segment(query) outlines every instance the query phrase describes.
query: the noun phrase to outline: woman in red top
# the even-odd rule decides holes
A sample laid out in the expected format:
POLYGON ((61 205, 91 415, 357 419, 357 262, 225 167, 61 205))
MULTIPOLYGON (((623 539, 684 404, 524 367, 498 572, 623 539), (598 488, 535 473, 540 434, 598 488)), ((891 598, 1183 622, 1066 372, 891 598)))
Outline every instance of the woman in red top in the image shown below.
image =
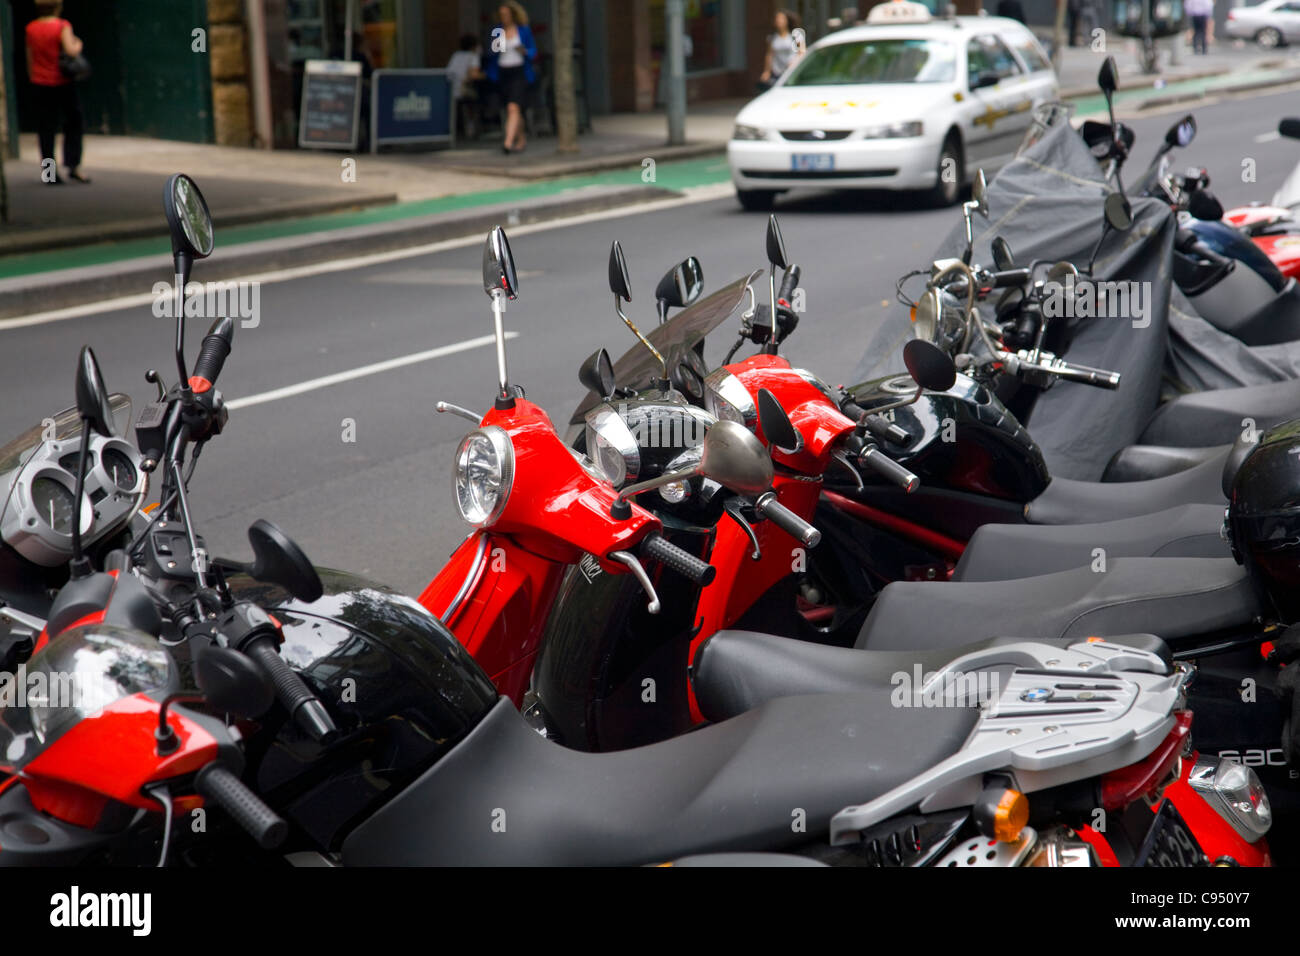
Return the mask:
POLYGON ((54 183, 62 182, 54 163, 55 137, 61 125, 64 133, 63 156, 68 178, 83 183, 90 181, 79 172, 82 153, 83 119, 75 85, 60 71, 59 58, 61 53, 76 56, 82 54, 83 42, 74 35, 70 22, 59 17, 62 6, 61 0, 36 0, 37 18, 26 25, 27 65, 37 117, 38 135, 42 160, 42 179, 54 183))

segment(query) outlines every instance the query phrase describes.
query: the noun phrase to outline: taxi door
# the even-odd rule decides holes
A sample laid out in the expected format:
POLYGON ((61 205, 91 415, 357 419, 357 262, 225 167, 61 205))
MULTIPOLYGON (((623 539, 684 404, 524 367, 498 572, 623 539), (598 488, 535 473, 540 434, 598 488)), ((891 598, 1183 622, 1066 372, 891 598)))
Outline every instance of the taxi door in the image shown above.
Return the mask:
POLYGON ((976 167, 987 166, 989 172, 1012 158, 1032 119, 1035 82, 1029 77, 1003 41, 992 32, 971 37, 967 45, 967 86, 971 103, 967 131, 967 172, 972 175, 976 167))

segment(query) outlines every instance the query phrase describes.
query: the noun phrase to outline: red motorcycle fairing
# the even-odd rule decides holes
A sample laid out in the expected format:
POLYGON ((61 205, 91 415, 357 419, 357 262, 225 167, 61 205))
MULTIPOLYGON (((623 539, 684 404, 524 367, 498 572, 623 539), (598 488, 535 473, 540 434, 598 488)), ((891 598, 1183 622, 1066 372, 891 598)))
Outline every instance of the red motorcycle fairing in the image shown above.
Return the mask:
MULTIPOLYGON (((1282 234, 1280 235, 1260 235, 1252 237, 1252 241, 1261 249, 1287 278, 1300 278, 1300 234, 1282 234)), ((1300 223, 1296 227, 1300 231, 1300 223)))
MULTIPOLYGON (((75 826, 94 828, 110 800, 139 809, 158 810, 158 802, 144 795, 141 789, 149 783, 195 772, 216 758, 219 743, 195 720, 171 707, 167 720, 180 742, 175 752, 165 757, 157 755, 152 741, 158 724, 159 702, 143 692, 115 701, 97 714, 82 719, 22 769, 20 777, 36 809, 75 826)), ((175 810, 184 811, 204 805, 201 796, 174 797, 175 810)))
POLYGON ((1287 278, 1300 278, 1300 225, 1293 210, 1269 205, 1253 205, 1231 209, 1224 214, 1223 221, 1243 231, 1287 278))
POLYGON ((627 573, 626 566, 608 557, 611 552, 627 550, 662 526, 653 514, 633 504, 630 519, 611 518, 610 508, 618 495, 612 487, 589 474, 561 441, 544 409, 520 398, 511 409, 488 411, 481 426, 498 426, 508 433, 514 452, 514 483, 505 507, 495 524, 467 538, 419 597, 419 602, 444 622, 489 675, 499 691, 520 706, 545 625, 565 568, 590 556, 608 573, 627 573))
POLYGON ((1286 208, 1267 205, 1251 205, 1231 209, 1225 212, 1223 220, 1234 227, 1246 230, 1248 234, 1253 230, 1293 218, 1293 212, 1286 208))

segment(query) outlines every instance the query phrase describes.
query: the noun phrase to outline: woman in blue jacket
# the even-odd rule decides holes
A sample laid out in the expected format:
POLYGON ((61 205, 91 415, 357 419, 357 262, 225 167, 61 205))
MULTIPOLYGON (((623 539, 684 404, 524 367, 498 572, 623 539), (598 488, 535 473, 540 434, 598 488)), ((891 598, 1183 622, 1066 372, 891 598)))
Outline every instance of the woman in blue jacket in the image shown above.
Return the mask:
POLYGON ((537 55, 537 49, 526 12, 519 2, 506 2, 498 7, 499 23, 492 31, 486 75, 498 88, 506 107, 505 135, 502 148, 505 153, 524 151, 526 143, 523 118, 523 109, 528 89, 536 80, 533 62, 537 55))

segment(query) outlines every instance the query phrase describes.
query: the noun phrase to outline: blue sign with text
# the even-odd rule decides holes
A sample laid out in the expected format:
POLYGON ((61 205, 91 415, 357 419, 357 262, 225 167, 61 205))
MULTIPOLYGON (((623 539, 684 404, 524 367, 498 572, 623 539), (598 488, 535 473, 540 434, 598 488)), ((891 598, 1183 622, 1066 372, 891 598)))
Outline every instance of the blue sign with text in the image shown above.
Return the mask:
POLYGON ((374 72, 371 79, 371 150, 388 143, 452 143, 454 135, 454 117, 452 93, 452 77, 446 70, 424 69, 381 69, 374 72))

